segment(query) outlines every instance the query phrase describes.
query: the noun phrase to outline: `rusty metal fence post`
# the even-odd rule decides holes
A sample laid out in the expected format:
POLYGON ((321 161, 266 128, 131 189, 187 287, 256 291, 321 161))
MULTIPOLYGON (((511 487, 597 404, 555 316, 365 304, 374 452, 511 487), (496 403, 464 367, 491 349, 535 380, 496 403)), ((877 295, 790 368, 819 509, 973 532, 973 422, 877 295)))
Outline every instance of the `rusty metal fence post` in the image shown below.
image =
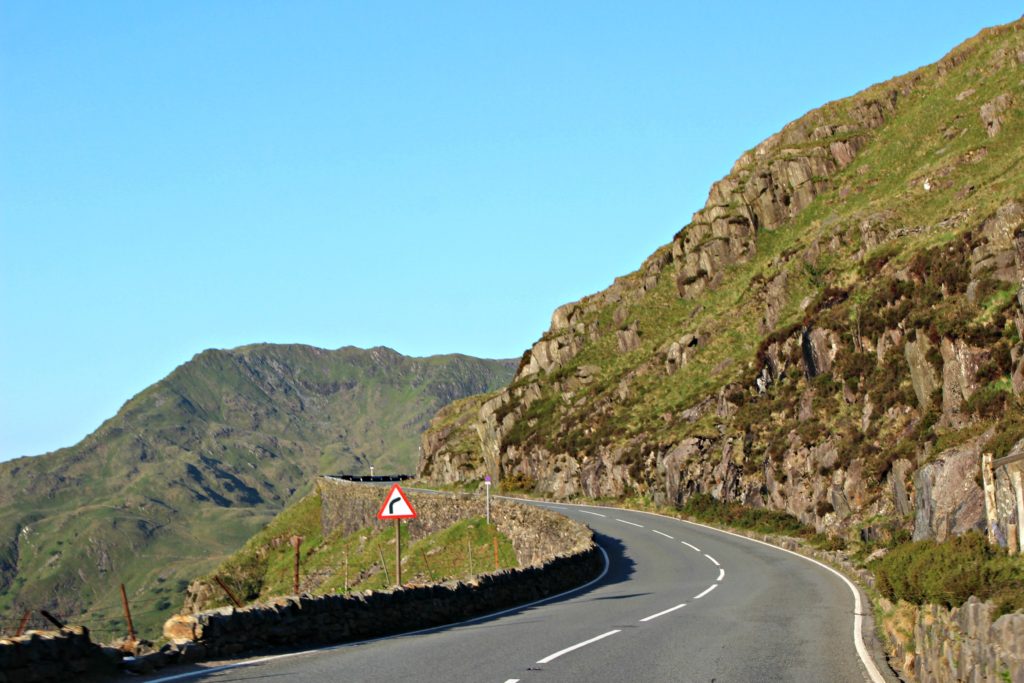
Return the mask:
POLYGON ((242 605, 235 595, 221 579, 220 577, 215 575, 213 578, 219 586, 227 595, 232 602, 237 608, 241 608, 242 605))
POLYGON ((136 637, 129 605, 126 595, 125 587, 122 582, 120 585, 120 593, 124 612, 127 624, 130 642, 134 643, 136 641, 136 637))

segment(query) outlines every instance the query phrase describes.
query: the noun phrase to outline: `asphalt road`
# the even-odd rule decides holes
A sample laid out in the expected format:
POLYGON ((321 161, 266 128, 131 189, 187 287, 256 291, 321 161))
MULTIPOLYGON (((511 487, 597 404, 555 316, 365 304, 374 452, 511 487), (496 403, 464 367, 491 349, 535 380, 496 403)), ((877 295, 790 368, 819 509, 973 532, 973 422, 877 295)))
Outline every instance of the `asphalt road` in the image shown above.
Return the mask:
MULTIPOLYGON (((188 675, 191 680, 214 681, 453 681, 596 683, 604 681, 728 681, 859 682, 871 680, 854 647, 854 596, 840 576, 785 551, 707 528, 663 517, 605 507, 545 505, 591 526, 610 561, 605 577, 580 592, 499 616, 431 631, 260 661, 240 667, 188 675)), ((168 680, 175 672, 168 671, 152 680, 168 680)))

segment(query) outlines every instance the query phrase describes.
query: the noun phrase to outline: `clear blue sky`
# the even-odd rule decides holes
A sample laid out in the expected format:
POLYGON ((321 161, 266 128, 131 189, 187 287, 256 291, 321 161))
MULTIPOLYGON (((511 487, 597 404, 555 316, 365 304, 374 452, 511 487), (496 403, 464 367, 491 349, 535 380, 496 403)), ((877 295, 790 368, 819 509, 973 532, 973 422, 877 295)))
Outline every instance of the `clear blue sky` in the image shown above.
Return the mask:
POLYGON ((123 402, 205 348, 260 342, 301 342, 325 347, 386 345, 411 356, 458 352, 488 357, 517 357, 545 330, 555 306, 601 289, 672 238, 739 154, 811 108, 930 62, 983 27, 1017 19, 1021 6, 1008 2, 846 3, 370 2, 0 2, 0 460, 71 445, 115 413, 123 402))

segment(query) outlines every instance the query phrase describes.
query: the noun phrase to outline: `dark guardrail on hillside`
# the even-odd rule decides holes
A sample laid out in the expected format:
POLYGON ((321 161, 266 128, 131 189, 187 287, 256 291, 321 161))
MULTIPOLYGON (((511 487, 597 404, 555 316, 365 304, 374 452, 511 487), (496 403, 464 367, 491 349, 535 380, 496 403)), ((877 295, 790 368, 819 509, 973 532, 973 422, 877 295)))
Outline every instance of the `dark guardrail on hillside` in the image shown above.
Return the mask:
POLYGON ((334 478, 354 482, 391 482, 404 481, 412 478, 412 475, 404 474, 368 475, 359 475, 339 474, 337 475, 326 475, 334 478))

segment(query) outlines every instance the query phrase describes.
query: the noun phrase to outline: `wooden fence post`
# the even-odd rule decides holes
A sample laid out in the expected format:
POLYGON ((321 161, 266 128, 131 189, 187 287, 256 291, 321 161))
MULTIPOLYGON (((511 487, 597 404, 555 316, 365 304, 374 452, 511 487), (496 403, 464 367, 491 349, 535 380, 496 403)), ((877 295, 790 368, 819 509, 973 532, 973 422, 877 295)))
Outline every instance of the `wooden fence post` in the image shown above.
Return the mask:
POLYGON ((242 606, 241 602, 238 599, 228 587, 221 579, 220 577, 215 575, 214 580, 227 595, 232 602, 237 608, 241 608, 242 606))
POLYGON ((385 573, 387 583, 390 587, 391 582, 390 575, 385 562, 380 544, 378 542, 377 547, 380 559, 381 565, 385 573))
POLYGON ((124 612, 128 628, 128 633, 131 644, 136 641, 136 637, 128 601, 126 595, 124 584, 120 584, 120 591, 122 602, 124 612))
POLYGON ((23 635, 24 631, 29 619, 30 615, 30 610, 25 610, 20 622, 18 629, 16 633, 16 637, 23 635))
POLYGON ((52 624, 59 629, 63 629, 66 625, 63 623, 46 610, 40 610, 40 614, 45 618, 52 624))
POLYGON ((422 558, 429 574, 432 580, 436 580, 434 572, 429 562, 426 554, 421 546, 420 550, 422 558))
POLYGON ((301 548, 302 537, 295 535, 291 539, 294 549, 293 591, 295 595, 299 595, 299 581, 300 559, 300 546, 301 548))

